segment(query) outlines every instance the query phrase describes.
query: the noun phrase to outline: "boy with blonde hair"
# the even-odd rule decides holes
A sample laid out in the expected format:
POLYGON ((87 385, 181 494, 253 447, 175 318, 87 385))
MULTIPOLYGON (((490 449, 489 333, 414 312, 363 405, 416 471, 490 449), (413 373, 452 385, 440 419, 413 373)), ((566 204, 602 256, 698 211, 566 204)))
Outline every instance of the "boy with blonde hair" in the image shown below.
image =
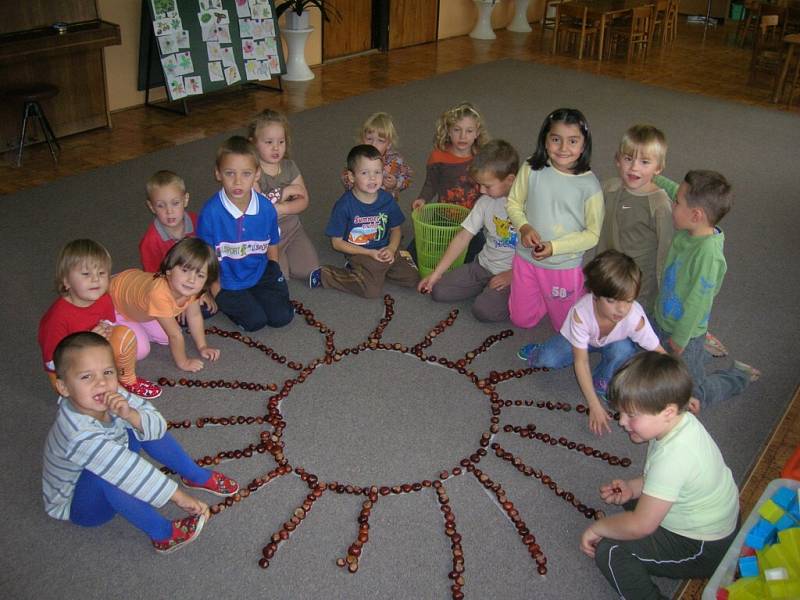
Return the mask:
POLYGON ((652 312, 658 289, 658 283, 674 232, 671 215, 672 204, 667 193, 653 181, 664 170, 667 148, 666 138, 660 130, 650 125, 633 125, 623 136, 615 157, 618 176, 604 182, 605 216, 597 249, 598 254, 608 249, 617 250, 633 258, 642 272, 641 290, 638 300, 647 312, 652 312))

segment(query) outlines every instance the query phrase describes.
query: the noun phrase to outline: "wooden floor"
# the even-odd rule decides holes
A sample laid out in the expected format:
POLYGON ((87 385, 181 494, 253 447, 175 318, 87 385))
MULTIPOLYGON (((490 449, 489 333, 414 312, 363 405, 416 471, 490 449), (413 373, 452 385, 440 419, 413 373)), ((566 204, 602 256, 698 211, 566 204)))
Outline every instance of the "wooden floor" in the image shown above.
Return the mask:
POLYGON ((702 25, 690 25, 681 20, 677 43, 664 51, 656 47, 645 63, 627 65, 621 58, 602 62, 548 54, 549 42, 542 47, 538 28, 531 34, 511 33, 501 29, 495 41, 474 40, 465 36, 380 54, 365 55, 313 68, 316 78, 310 82, 284 82, 284 93, 247 89, 221 92, 190 100, 191 115, 184 117, 141 106, 112 114, 113 129, 96 130, 62 139, 61 161, 55 166, 43 144, 25 149, 23 168, 14 167, 15 156, 7 151, 0 162, 0 194, 6 194, 65 176, 104 166, 243 126, 248 117, 267 107, 292 113, 356 95, 507 57, 557 65, 582 71, 637 81, 679 91, 702 94, 777 110, 787 110, 770 103, 771 82, 765 80, 759 87, 746 85, 750 51, 732 44, 733 27, 710 29, 704 42, 702 25))
MULTIPOLYGON (((733 25, 710 30, 703 40, 703 25, 688 25, 681 19, 677 41, 671 48, 652 52, 646 63, 628 65, 620 59, 601 62, 550 55, 542 46, 538 30, 531 34, 518 34, 500 30, 496 41, 477 41, 465 36, 382 54, 369 54, 313 68, 316 77, 313 81, 300 83, 285 82, 283 93, 254 90, 235 90, 192 99, 190 103, 191 115, 184 117, 141 107, 121 111, 112 115, 113 129, 91 131, 61 140, 62 150, 60 162, 54 167, 46 147, 41 145, 26 148, 23 168, 12 167, 14 157, 7 153, 0 164, 0 194, 7 194, 66 176, 105 166, 243 126, 250 115, 269 107, 292 113, 364 93, 503 58, 512 58, 556 65, 581 71, 636 81, 683 92, 701 94, 776 110, 790 110, 771 103, 771 82, 766 80, 755 86, 747 86, 750 51, 733 45, 733 25)), ((800 396, 798 392, 742 489, 743 515, 748 513, 768 482, 779 475, 780 469, 800 440, 800 396)), ((702 583, 690 582, 681 598, 700 598, 702 583)), ((796 105, 791 111, 800 116, 800 109, 796 105)))

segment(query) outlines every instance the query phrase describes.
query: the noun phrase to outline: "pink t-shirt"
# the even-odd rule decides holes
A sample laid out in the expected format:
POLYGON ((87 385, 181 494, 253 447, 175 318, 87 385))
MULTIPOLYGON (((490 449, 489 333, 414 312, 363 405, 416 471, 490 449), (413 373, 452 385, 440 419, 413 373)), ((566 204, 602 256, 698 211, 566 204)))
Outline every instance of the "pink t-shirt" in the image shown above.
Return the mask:
POLYGON ((660 343, 641 306, 638 302, 634 301, 627 316, 614 327, 605 337, 601 338, 599 326, 595 315, 593 303, 593 295, 589 293, 578 300, 570 310, 560 332, 574 347, 586 349, 590 346, 595 347, 601 347, 628 338, 647 350, 655 350, 660 343), (644 326, 636 330, 643 318, 644 326), (576 314, 581 323, 575 320, 576 314))

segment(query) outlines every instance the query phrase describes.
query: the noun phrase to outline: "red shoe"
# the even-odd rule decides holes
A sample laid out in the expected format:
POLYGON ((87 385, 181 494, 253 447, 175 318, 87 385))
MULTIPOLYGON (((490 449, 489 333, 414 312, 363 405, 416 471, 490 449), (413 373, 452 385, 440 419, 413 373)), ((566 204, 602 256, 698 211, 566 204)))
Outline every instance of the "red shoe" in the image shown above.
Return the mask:
POLYGON ((199 484, 188 480, 182 477, 181 480, 184 486, 190 488, 204 490, 218 496, 230 496, 239 491, 239 484, 234 480, 217 471, 213 471, 211 476, 205 484, 199 484))
POLYGON ((140 377, 137 377, 135 383, 129 384, 122 383, 121 385, 129 392, 145 399, 154 399, 159 397, 162 393, 162 389, 156 384, 150 381, 140 377))
POLYGON ((153 541, 152 543, 156 551, 163 554, 170 553, 182 546, 194 541, 200 533, 205 522, 205 516, 201 514, 186 517, 172 522, 172 534, 170 538, 159 541, 153 541))

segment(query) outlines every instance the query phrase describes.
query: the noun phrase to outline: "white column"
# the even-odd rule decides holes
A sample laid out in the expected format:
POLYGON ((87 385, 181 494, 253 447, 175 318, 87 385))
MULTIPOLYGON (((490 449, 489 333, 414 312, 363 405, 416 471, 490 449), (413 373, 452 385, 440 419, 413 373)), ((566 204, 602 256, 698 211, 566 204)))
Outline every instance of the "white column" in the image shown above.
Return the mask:
POLYGON ((532 31, 527 18, 527 13, 529 2, 531 0, 515 0, 515 10, 513 18, 507 29, 514 32, 530 32, 532 31))
POLYGON ((489 0, 474 0, 478 10, 478 19, 474 29, 470 32, 469 37, 477 39, 492 40, 497 38, 491 26, 491 15, 495 4, 489 0))
POLYGON ((314 30, 312 28, 298 30, 288 29, 282 29, 282 33, 286 40, 288 52, 286 61, 287 71, 282 77, 283 80, 292 81, 305 81, 314 79, 314 75, 306 63, 305 54, 305 47, 309 34, 314 30))

